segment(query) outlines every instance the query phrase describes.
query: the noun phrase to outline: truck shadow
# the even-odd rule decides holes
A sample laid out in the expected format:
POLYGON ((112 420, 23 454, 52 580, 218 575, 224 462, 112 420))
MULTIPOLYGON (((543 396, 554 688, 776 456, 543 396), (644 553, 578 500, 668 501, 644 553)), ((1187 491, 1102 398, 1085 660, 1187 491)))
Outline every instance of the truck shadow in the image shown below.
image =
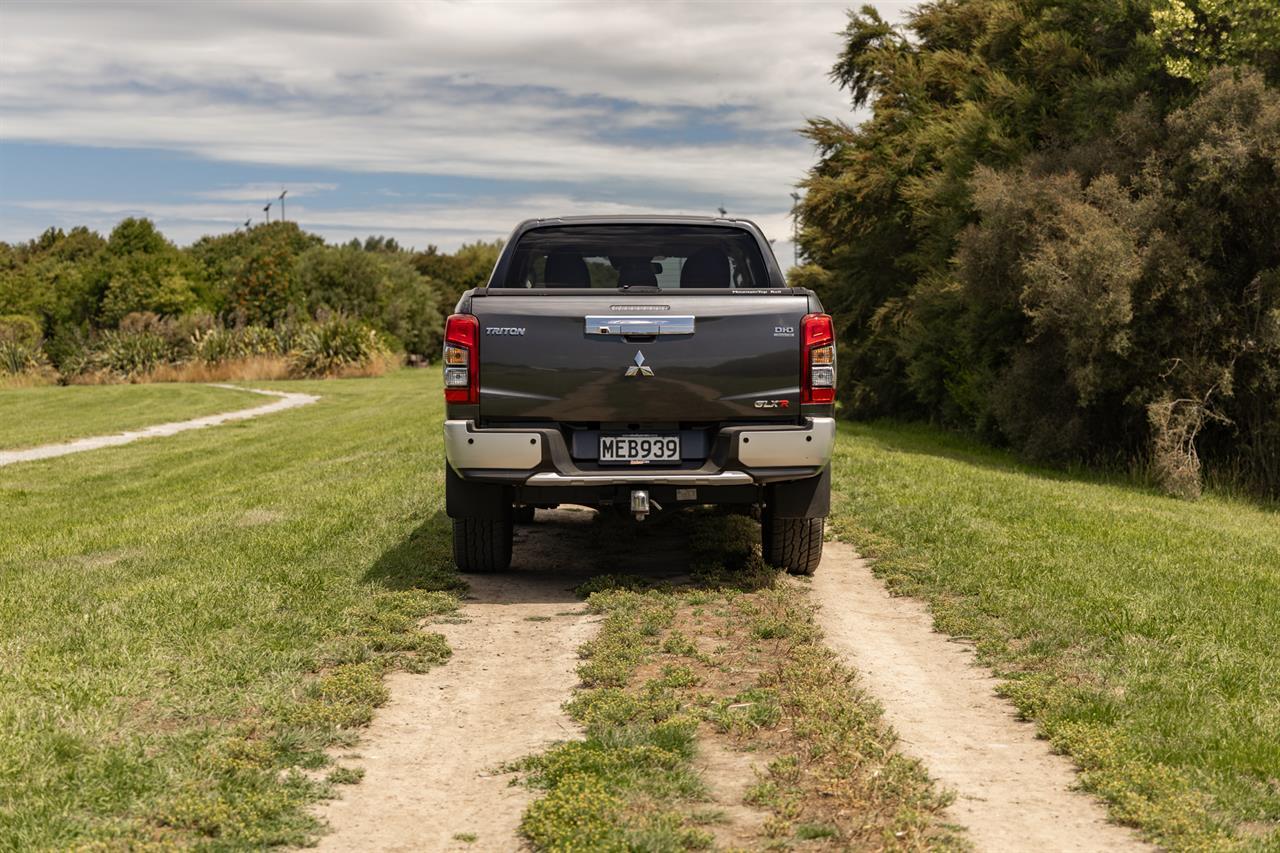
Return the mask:
POLYGON ((689 575, 688 542, 684 528, 667 517, 657 517, 642 523, 598 513, 582 507, 567 506, 551 510, 537 510, 534 523, 516 525, 511 568, 505 574, 468 576, 474 596, 521 594, 523 601, 548 600, 581 601, 574 589, 598 575, 631 576, 650 584, 686 582, 689 575))
POLYGON ((582 507, 570 506, 537 511, 534 523, 516 524, 511 568, 501 573, 460 575, 452 564, 451 525, 442 510, 414 530, 410 536, 383 554, 365 573, 363 580, 394 589, 458 590, 465 599, 488 603, 512 603, 557 602, 580 604, 582 599, 574 590, 595 576, 606 575, 635 577, 648 585, 665 583, 680 584, 689 579, 689 555, 687 526, 670 517, 657 516, 640 524, 626 518, 603 515, 582 507))

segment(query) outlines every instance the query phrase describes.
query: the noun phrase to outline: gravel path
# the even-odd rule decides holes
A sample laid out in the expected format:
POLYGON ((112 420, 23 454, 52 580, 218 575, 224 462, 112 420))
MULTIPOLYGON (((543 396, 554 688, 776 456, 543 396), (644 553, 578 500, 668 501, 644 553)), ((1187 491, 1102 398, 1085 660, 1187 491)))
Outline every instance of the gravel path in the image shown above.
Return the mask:
POLYGON ((122 445, 147 438, 169 436, 189 430, 205 428, 229 422, 249 419, 314 403, 321 398, 313 395, 255 389, 215 383, 213 387, 250 392, 279 399, 266 405, 183 421, 161 424, 137 430, 102 436, 89 437, 63 443, 44 445, 22 450, 0 451, 0 467, 21 462, 52 458, 91 450, 122 445))
POLYGON ((1018 719, 1013 705, 994 694, 998 681, 975 662, 973 652, 933 630, 933 620, 923 602, 891 596, 850 546, 830 541, 811 585, 821 608, 818 618, 828 644, 858 671, 862 682, 884 707, 886 719, 899 735, 904 751, 922 760, 935 779, 958 794, 949 811, 952 821, 965 827, 979 851, 1152 851, 1127 829, 1107 822, 1104 807, 1088 795, 1073 789, 1077 776, 1069 759, 1052 753, 1047 741, 1037 738, 1033 724, 1018 719))

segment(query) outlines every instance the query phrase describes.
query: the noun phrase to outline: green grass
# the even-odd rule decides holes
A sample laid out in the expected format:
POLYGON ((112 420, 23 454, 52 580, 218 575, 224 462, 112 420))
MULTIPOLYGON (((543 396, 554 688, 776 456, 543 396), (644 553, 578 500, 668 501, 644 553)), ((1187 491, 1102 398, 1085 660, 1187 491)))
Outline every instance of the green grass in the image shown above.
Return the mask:
MULTIPOLYGON (((262 384, 322 395, 319 403, 267 417, 137 444, 0 469, 0 774, 0 849, 67 848, 97 842, 122 849, 151 843, 239 848, 304 841, 318 829, 306 806, 333 789, 308 770, 328 764, 323 748, 350 741, 386 696, 381 676, 389 667, 425 668, 449 655, 441 636, 417 630, 420 619, 451 610, 459 582, 451 566, 447 521, 443 517, 439 384, 433 373, 404 371, 381 379, 262 384)), ((338 771, 334 783, 353 782, 351 773, 338 771)))
MULTIPOLYGON (((391 666, 425 669, 449 655, 441 637, 416 627, 453 609, 460 582, 452 569, 442 501, 439 384, 432 373, 404 371, 376 380, 263 383, 322 395, 318 404, 260 419, 0 470, 0 849, 182 845, 233 848, 304 842, 318 830, 306 807, 359 775, 329 764, 324 748, 350 742, 386 696, 381 677, 391 666)), ((897 589, 929 598, 942 630, 976 639, 981 656, 1008 677, 1007 693, 1084 771, 1084 785, 1107 799, 1115 814, 1173 849, 1280 848, 1280 513, 1216 496, 1185 504, 1124 483, 1028 469, 995 452, 920 428, 844 425, 835 460, 833 529, 877 558, 876 569, 897 589)), ((748 573, 703 567, 698 590, 617 590, 620 578, 597 578, 595 605, 611 614, 581 669, 588 687, 571 706, 597 740, 528 765, 546 794, 525 825, 551 841, 579 825, 649 846, 696 846, 706 840, 706 809, 688 769, 698 739, 714 735, 773 743, 782 754, 752 796, 773 814, 777 843, 840 844, 854 837, 840 814, 805 810, 815 769, 846 780, 863 754, 886 743, 861 700, 810 635, 803 611, 748 573), (775 665, 746 672, 736 655, 754 649, 775 665), (621 775, 594 773, 600 761, 621 761, 621 775), (825 724, 836 706, 843 729, 825 724)), ((81 389, 39 388, 0 392, 2 447, 99 433, 253 404, 257 398, 202 386, 119 386, 81 389), (180 411, 130 402, 151 394, 192 404, 204 393, 212 408, 180 411), (120 412, 147 413, 142 422, 119 421, 120 412)), ((700 532, 702 554, 741 552, 746 520, 732 517, 700 532)), ((937 804, 918 770, 895 766, 890 803, 937 804)), ((933 843, 923 807, 904 832, 933 843)))
POLYGON ((834 468, 834 530, 876 558, 875 569, 898 590, 930 599, 940 630, 976 639, 981 657, 1009 679, 1006 692, 1058 747, 1072 755, 1084 769, 1083 785, 1106 799, 1114 815, 1173 849, 1280 849, 1280 512, 1211 495, 1196 503, 1181 502, 1120 481, 1047 472, 1018 465, 1006 456, 921 427, 842 425, 834 468))
POLYGON ((0 450, 11 450, 86 437, 120 432, 163 423, 188 419, 266 404, 271 399, 248 392, 195 384, 168 383, 147 385, 57 386, 0 390, 0 450))

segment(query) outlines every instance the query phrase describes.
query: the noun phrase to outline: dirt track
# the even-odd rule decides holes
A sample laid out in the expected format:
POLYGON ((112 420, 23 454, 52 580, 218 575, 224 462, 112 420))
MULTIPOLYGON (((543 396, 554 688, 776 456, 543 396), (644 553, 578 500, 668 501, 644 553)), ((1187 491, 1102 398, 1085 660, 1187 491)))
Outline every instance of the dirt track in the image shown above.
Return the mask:
POLYGON ((83 438, 61 443, 43 445, 20 450, 0 451, 0 466, 51 458, 108 447, 118 446, 149 438, 171 436, 189 430, 207 428, 225 423, 249 419, 314 403, 321 398, 310 394, 264 390, 214 383, 209 383, 216 387, 249 392, 279 399, 274 402, 252 408, 243 409, 177 422, 171 422, 114 434, 83 438))
MULTIPOLYGON (((455 650, 452 660, 424 675, 396 674, 389 681, 392 700, 380 710, 357 750, 361 759, 342 763, 365 768, 364 781, 325 806, 321 814, 335 830, 320 842, 321 850, 514 850, 523 848, 516 831, 531 794, 498 770, 501 765, 578 733, 561 709, 576 684, 577 648, 592 635, 596 617, 587 616, 572 589, 585 578, 604 571, 640 573, 654 579, 677 579, 684 574, 683 542, 656 538, 640 548, 603 549, 591 528, 592 512, 571 509, 540 513, 536 525, 517 527, 516 558, 510 573, 471 577, 472 592, 459 613, 465 621, 438 626, 455 650), (456 839, 474 834, 474 843, 456 839)), ((932 631, 932 620, 920 602, 890 597, 849 546, 830 542, 812 587, 828 643, 858 670, 867 689, 880 700, 906 751, 922 759, 934 777, 959 794, 950 814, 982 851, 1149 850, 1126 830, 1107 823, 1101 805, 1072 789, 1075 772, 994 694, 995 679, 972 662, 972 653, 932 631)), ((731 761, 703 767, 713 791, 736 791, 733 776, 752 774, 731 761)))
MULTIPOLYGON (((531 794, 497 769, 554 741, 577 737, 578 731, 560 709, 576 685, 577 648, 592 635, 596 618, 584 615, 582 601, 571 592, 576 585, 598 572, 624 570, 638 562, 634 556, 601 566, 589 524, 595 513, 569 509, 540 513, 535 526, 518 526, 512 570, 497 576, 470 576, 471 593, 458 615, 469 621, 433 627, 445 634, 454 652, 452 660, 424 675, 396 674, 387 682, 393 699, 379 712, 357 750, 362 759, 344 763, 366 769, 364 780, 321 811, 335 831, 321 840, 320 850, 383 851, 434 850, 520 850, 517 827, 531 794), (457 834, 475 834, 472 844, 454 839, 457 834)), ((640 558, 640 564, 671 567, 669 559, 640 558)))
POLYGON ((1107 822, 1102 806, 1087 795, 1072 790, 1076 774, 1068 759, 1052 753, 1047 742, 1037 738, 1032 724, 1018 720, 1011 704, 995 695, 996 679, 975 663, 972 651, 933 631, 929 610, 917 600, 891 597, 849 545, 829 542, 813 582, 813 593, 822 606, 818 619, 830 647, 842 654, 859 673, 862 683, 883 705, 886 718, 900 736, 904 751, 923 760, 931 775, 958 795, 949 811, 953 822, 965 826, 981 851, 1122 851, 1151 849, 1125 829, 1107 822))

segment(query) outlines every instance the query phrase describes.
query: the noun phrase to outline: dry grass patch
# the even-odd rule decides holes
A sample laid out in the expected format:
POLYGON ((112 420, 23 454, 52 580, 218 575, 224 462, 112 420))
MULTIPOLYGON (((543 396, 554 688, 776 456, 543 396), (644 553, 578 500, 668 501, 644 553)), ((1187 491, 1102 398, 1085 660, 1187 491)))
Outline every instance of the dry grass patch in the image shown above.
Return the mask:
MULTIPOLYGON (((103 385, 182 382, 190 383, 244 381, 269 381, 303 378, 304 374, 295 360, 285 355, 259 355, 233 360, 211 363, 193 360, 175 364, 162 364, 147 372, 128 376, 105 370, 89 371, 64 378, 68 385, 103 385)), ((311 378, 357 378, 380 377, 400 366, 400 356, 388 353, 377 353, 363 363, 343 365, 311 378)), ((30 377, 34 374, 22 374, 16 378, 30 377)), ((54 384, 51 378, 48 382, 31 384, 54 384)))
POLYGON ((58 377, 55 371, 46 369, 41 370, 31 370, 18 373, 6 373, 0 372, 0 390, 45 387, 58 384, 58 377))

